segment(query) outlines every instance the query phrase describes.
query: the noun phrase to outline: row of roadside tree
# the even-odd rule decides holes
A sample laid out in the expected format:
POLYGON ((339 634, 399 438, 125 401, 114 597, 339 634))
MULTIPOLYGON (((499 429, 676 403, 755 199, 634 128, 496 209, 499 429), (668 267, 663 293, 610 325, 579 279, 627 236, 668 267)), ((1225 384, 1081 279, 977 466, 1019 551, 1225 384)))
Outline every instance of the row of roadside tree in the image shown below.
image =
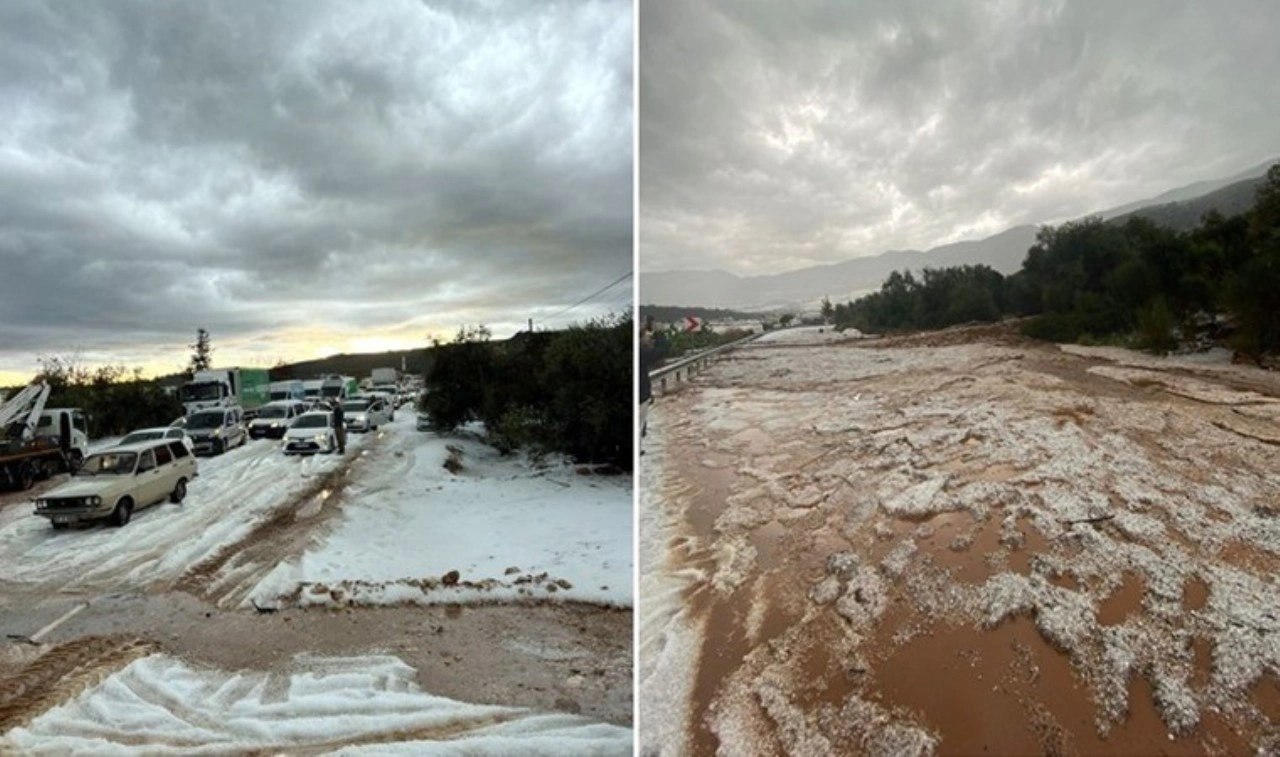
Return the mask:
POLYGON ((1020 270, 1007 277, 986 266, 967 266, 891 273, 878 292, 831 308, 837 326, 878 333, 933 329, 962 323, 994 321, 1011 316, 1028 317, 1022 329, 1031 337, 1068 342, 1107 342, 1164 351, 1201 334, 1224 335, 1232 347, 1255 360, 1280 353, 1280 163, 1270 169, 1250 211, 1228 217, 1215 212, 1207 214, 1196 228, 1180 233, 1139 217, 1118 225, 1094 218, 1041 229, 1020 270))

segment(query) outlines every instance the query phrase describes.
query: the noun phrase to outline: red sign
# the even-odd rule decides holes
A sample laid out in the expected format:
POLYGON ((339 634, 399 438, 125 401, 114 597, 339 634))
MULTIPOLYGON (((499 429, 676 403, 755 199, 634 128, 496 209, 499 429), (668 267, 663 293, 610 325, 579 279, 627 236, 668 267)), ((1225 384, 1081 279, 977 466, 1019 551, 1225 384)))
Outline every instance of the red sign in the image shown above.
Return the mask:
POLYGON ((686 325, 684 329, 685 332, 693 332, 698 330, 701 326, 700 320, 691 316, 686 316, 686 325))

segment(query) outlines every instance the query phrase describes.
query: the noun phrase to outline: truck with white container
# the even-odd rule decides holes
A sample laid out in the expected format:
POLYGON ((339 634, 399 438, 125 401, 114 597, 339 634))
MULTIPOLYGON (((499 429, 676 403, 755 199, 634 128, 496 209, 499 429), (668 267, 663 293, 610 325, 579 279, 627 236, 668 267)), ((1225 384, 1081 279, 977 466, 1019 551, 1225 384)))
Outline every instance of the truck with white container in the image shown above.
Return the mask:
POLYGON ((36 382, 19 391, 0 404, 0 478, 0 487, 28 489, 38 480, 48 478, 60 472, 75 470, 88 454, 87 416, 78 408, 45 408, 51 390, 47 383, 36 382))
POLYGON ((202 410, 239 406, 248 415, 253 416, 257 409, 269 401, 269 373, 267 369, 240 367, 195 371, 191 380, 182 385, 178 395, 188 416, 202 410))
POLYGON ((315 379, 311 380, 306 380, 302 381, 304 392, 303 402, 310 408, 315 406, 320 401, 321 395, 321 390, 323 383, 323 379, 315 379))
POLYGON ((394 368, 385 367, 373 369, 371 373, 372 390, 380 390, 389 391, 393 393, 397 392, 399 381, 399 376, 398 371, 394 368))
POLYGON ((327 402, 333 400, 341 401, 349 397, 359 393, 359 385, 357 380, 351 376, 329 375, 322 379, 320 394, 321 400, 327 402))
POLYGON ((296 380, 281 381, 271 382, 269 386, 269 402, 294 401, 302 401, 306 398, 304 382, 296 380))

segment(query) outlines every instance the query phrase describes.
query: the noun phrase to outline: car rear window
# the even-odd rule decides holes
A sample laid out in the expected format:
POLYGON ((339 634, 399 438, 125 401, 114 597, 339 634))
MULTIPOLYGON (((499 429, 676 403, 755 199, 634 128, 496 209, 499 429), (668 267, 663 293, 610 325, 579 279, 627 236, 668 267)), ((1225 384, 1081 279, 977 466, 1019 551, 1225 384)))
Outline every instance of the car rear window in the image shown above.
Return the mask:
POLYGON ((168 448, 175 459, 181 459, 187 457, 189 453, 184 444, 181 441, 169 442, 168 448))
POLYGON ((167 446, 162 445, 156 447, 154 450, 157 464, 162 466, 169 464, 173 459, 172 454, 167 446))

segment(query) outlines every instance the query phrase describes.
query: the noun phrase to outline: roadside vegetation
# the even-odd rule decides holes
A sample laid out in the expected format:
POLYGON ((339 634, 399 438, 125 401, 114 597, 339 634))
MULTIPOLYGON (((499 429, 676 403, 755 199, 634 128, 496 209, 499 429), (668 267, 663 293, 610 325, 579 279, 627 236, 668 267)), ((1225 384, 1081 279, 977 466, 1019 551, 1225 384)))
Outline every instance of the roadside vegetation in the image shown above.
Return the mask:
POLYGON ((1009 316, 1028 317, 1022 329, 1030 337, 1063 342, 1110 343, 1164 352, 1186 343, 1225 343, 1256 362, 1280 353, 1280 164, 1271 168, 1249 211, 1229 217, 1210 211, 1194 229, 1180 233, 1139 217, 1117 224, 1094 218, 1041 229, 1019 272, 1007 277, 983 265, 924 270, 918 278, 909 271, 892 273, 876 293, 833 307, 836 326, 877 333, 935 329, 963 323, 997 321, 1009 316))
POLYGON ((41 369, 35 380, 48 382, 51 389, 47 407, 77 407, 87 413, 91 437, 114 436, 144 427, 165 426, 183 414, 183 408, 176 395, 168 393, 157 380, 143 379, 141 368, 129 369, 123 366, 102 366, 90 371, 74 358, 51 356, 40 359, 41 369))
POLYGON ((418 405, 436 430, 450 431, 469 421, 483 421, 489 442, 506 453, 522 448, 535 453, 562 453, 582 463, 608 463, 629 470, 632 457, 632 365, 633 321, 629 315, 603 318, 555 332, 524 333, 504 342, 494 342, 485 326, 461 328, 453 342, 433 344, 434 363, 425 378, 426 393, 418 405))
POLYGON ((715 331, 705 328, 690 332, 675 329, 656 332, 654 342, 654 363, 650 366, 650 370, 656 369, 667 363, 678 359, 690 353, 713 348, 741 339, 751 334, 751 330, 741 329, 730 329, 723 331, 715 331))

